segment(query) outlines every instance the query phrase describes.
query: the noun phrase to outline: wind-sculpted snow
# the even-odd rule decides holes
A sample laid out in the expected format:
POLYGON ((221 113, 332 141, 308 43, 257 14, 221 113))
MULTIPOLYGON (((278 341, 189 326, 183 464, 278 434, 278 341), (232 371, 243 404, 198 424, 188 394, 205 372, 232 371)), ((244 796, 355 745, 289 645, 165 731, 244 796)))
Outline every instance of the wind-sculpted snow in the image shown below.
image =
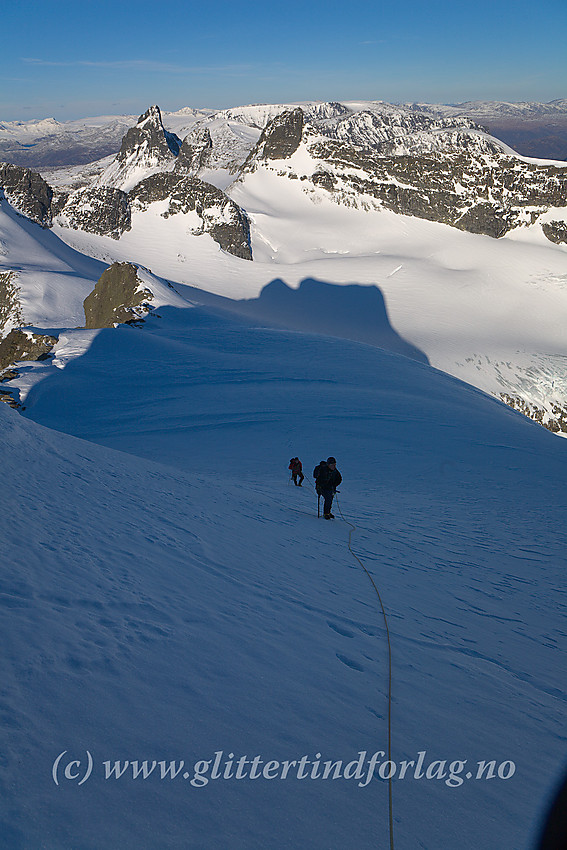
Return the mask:
POLYGON ((38 847, 205 848, 374 848, 387 844, 387 782, 355 775, 358 758, 385 751, 387 738, 387 654, 384 624, 372 585, 347 550, 349 526, 317 519, 317 498, 309 485, 312 466, 332 452, 343 475, 340 509, 356 526, 352 545, 379 587, 389 619, 393 664, 392 758, 396 764, 393 794, 396 846, 433 848, 480 847, 490 850, 530 846, 563 761, 563 614, 559 592, 565 574, 564 443, 502 404, 426 365, 358 343, 258 327, 256 322, 217 317, 205 309, 164 308, 143 327, 67 332, 47 377, 29 393, 24 417, 0 408, 5 506, 0 521, 4 555, 0 577, 2 716, 2 838, 10 850, 38 847), (301 489, 287 485, 289 457, 300 455, 308 478, 301 489), (510 778, 475 779, 479 761, 493 761, 510 778), (324 764, 340 761, 354 778, 323 779, 324 764), (416 778, 413 764, 400 780, 401 764, 419 761, 421 751, 430 777, 416 778), (86 333, 92 341, 82 357, 64 358, 86 333), (260 773, 252 780, 249 763, 257 756, 260 773), (272 771, 290 761, 286 780, 272 771), (304 756, 308 773, 299 780, 297 767, 304 756))

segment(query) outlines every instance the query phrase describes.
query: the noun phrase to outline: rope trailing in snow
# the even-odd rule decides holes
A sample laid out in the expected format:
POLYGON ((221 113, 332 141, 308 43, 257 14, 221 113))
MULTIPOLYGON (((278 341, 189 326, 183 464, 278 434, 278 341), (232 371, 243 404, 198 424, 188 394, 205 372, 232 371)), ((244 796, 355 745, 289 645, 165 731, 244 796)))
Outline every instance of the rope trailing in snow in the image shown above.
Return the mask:
MULTIPOLYGON (((391 761, 391 718, 392 696, 392 658, 391 645, 388 621, 386 613, 379 590, 372 576, 360 558, 352 549, 351 542, 353 532, 356 531, 356 526, 348 520, 343 515, 338 496, 335 494, 336 503, 342 520, 350 527, 348 542, 347 546, 350 552, 362 568, 368 577, 373 587, 378 598, 385 625, 388 649, 388 761, 391 761)), ((393 790, 392 777, 390 776, 388 781, 389 793, 389 836, 390 850, 394 850, 393 800, 393 790)), ((308 481, 315 493, 316 489, 312 482, 308 481)))
MULTIPOLYGON (((353 550, 351 544, 352 533, 356 530, 356 526, 348 520, 343 515, 338 497, 335 496, 336 501, 339 512, 342 519, 350 528, 348 542, 348 549, 367 575, 370 580, 378 598, 382 612, 385 624, 388 648, 388 761, 391 761, 391 717, 392 695, 392 657, 390 636, 387 616, 379 590, 372 576, 360 558, 353 550)), ((389 791, 389 826, 390 850, 394 850, 393 809, 393 796, 392 777, 391 774, 388 781, 389 791)))

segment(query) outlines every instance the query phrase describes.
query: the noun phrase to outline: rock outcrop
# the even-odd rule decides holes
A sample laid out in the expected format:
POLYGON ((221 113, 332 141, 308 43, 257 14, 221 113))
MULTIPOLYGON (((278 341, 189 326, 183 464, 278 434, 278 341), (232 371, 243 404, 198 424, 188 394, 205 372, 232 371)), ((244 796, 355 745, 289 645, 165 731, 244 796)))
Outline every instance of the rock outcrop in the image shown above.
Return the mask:
POLYGON ((551 221, 542 224, 542 229, 546 237, 551 241, 557 244, 563 243, 567 244, 567 222, 563 221, 551 221))
POLYGON ((302 109, 298 107, 294 110, 284 111, 267 124, 262 133, 255 149, 251 154, 251 158, 255 157, 266 160, 275 160, 286 159, 293 155, 301 143, 304 125, 304 114, 302 109))
POLYGON ((161 214, 166 217, 181 213, 195 212, 201 221, 193 231, 194 235, 209 233, 222 249, 236 256, 248 260, 252 259, 249 222, 246 215, 240 207, 220 190, 210 184, 193 177, 173 172, 167 172, 150 176, 138 184, 129 194, 133 208, 144 211, 152 202, 168 200, 168 209, 161 214))
POLYGON ((51 209, 51 203, 54 191, 40 175, 26 168, 5 163, 0 163, 0 187, 4 192, 6 198, 13 207, 17 211, 43 227, 50 227, 52 222, 51 209))
POLYGON ((144 318, 150 310, 150 303, 154 297, 152 292, 144 287, 138 275, 137 267, 131 263, 122 263, 116 262, 106 269, 96 284, 94 289, 84 301, 85 321, 85 328, 101 328, 112 327, 116 324, 136 322, 144 318))
POLYGON ((14 327, 19 327, 25 323, 22 307, 20 300, 20 292, 17 282, 17 273, 13 271, 0 272, 0 337, 4 336, 14 327))
POLYGON ((136 126, 128 130, 123 139, 117 158, 121 163, 127 160, 133 155, 137 155, 144 149, 153 154, 165 158, 178 155, 181 143, 176 135, 165 130, 159 107, 154 105, 138 118, 136 126))
POLYGON ((181 147, 181 141, 176 135, 165 130, 160 111, 158 106, 153 106, 140 116, 136 125, 128 130, 123 138, 120 150, 114 160, 97 180, 97 185, 120 189, 127 191, 142 179, 152 173, 173 167, 181 147))
POLYGON ((550 412, 532 402, 527 401, 519 396, 503 392, 500 395, 501 399, 512 408, 522 413, 529 418, 537 422, 554 433, 567 433, 567 407, 552 402, 550 412))
MULTIPOLYGON (((301 180, 307 192, 311 188, 324 189, 335 202, 362 209, 381 208, 446 224, 470 232, 498 238, 517 227, 532 224, 551 208, 567 206, 567 166, 531 164, 514 157, 474 122, 463 118, 459 123, 385 105, 378 111, 365 110, 346 114, 328 104, 329 109, 321 111, 297 109, 283 112, 269 122, 245 164, 242 174, 262 167, 274 170, 283 177, 301 180), (295 165, 289 159, 302 143, 307 155, 295 165)), ((563 241, 561 221, 544 226, 545 234, 554 241, 563 241)))
POLYGON ((179 152, 175 165, 175 171, 184 172, 190 174, 195 174, 206 165, 213 147, 210 131, 206 128, 197 127, 189 134, 184 139, 179 152))
POLYGON ((361 150, 335 142, 317 140, 309 146, 310 153, 325 164, 328 192, 340 203, 356 205, 377 201, 378 205, 395 212, 440 222, 471 232, 499 238, 515 227, 532 223, 551 207, 564 205, 567 198, 567 167, 531 165, 501 154, 491 156, 465 151, 431 157, 402 155, 383 157, 371 151, 361 150))
POLYGON ((58 338, 50 335, 37 333, 28 329, 12 329, 4 339, 0 340, 0 369, 4 369, 19 361, 34 361, 46 359, 53 347, 57 343, 58 338))
POLYGON ((79 190, 57 198, 57 215, 58 223, 67 227, 119 239, 122 234, 131 228, 131 216, 129 195, 119 189, 106 187, 96 187, 79 190))
MULTIPOLYGON (((529 163, 513 156, 507 148, 465 115, 449 117, 383 103, 370 103, 359 109, 350 104, 322 103, 291 107, 247 107, 218 114, 207 127, 204 118, 183 141, 165 130, 158 106, 152 106, 125 135, 115 161, 88 187, 54 194, 43 178, 17 166, 0 166, 0 183, 13 206, 43 226, 50 226, 54 214, 62 225, 118 239, 131 225, 131 209, 145 209, 154 201, 168 201, 163 217, 195 211, 200 220, 191 231, 196 235, 208 232, 226 252, 251 260, 250 231, 246 213, 217 188, 197 179, 204 167, 232 172, 238 145, 248 144, 249 154, 240 171, 241 179, 258 168, 270 169, 281 176, 300 181, 306 193, 317 199, 324 191, 333 202, 361 209, 382 209, 439 222, 469 232, 500 238, 514 228, 534 224, 550 210, 567 206, 567 165, 529 163), (256 144, 250 148, 263 121, 265 125, 256 144), (217 128, 224 114, 224 136, 217 128), (301 146, 306 156, 294 157, 301 146)), ((557 244, 567 243, 567 222, 555 220, 541 223, 545 236, 557 244)))

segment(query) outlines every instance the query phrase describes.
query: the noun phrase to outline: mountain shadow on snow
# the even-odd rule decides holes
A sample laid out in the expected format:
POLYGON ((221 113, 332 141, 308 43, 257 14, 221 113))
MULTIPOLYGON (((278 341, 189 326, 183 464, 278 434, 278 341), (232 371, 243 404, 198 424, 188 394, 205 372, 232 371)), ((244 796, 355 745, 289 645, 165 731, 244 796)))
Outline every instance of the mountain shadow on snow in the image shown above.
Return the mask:
POLYGON ((379 287, 355 284, 335 285, 306 277, 297 289, 292 288, 280 279, 275 279, 263 288, 258 298, 245 302, 240 302, 244 313, 250 317, 295 330, 337 337, 365 343, 429 364, 429 360, 424 352, 402 338, 391 325, 383 295, 379 287))

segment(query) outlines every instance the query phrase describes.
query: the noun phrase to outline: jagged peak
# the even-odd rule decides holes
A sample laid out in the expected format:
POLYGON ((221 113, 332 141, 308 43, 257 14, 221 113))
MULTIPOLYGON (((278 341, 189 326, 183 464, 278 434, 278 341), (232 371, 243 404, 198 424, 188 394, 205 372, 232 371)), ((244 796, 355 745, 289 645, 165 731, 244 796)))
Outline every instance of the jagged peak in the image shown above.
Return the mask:
POLYGON ((175 167, 178 170, 186 170, 192 172, 196 172, 205 165, 208 156, 213 147, 213 143, 209 128, 198 126, 193 128, 190 132, 184 139, 179 151, 175 167))
POLYGON ((305 121, 305 116, 302 108, 298 106, 280 113, 267 123, 250 158, 271 159, 287 159, 297 150, 301 142, 305 121))
POLYGON ((123 138, 119 152, 114 160, 99 177, 96 185, 116 187, 127 191, 140 180, 157 170, 172 168, 181 148, 181 140, 173 133, 167 131, 164 127, 159 106, 153 105, 140 116, 136 125, 129 128, 123 138))
POLYGON ((156 123, 159 127, 163 128, 163 123, 162 118, 161 111, 158 105, 152 105, 138 118, 137 122, 137 126, 139 127, 143 126, 146 122, 151 121, 152 123, 156 123))

